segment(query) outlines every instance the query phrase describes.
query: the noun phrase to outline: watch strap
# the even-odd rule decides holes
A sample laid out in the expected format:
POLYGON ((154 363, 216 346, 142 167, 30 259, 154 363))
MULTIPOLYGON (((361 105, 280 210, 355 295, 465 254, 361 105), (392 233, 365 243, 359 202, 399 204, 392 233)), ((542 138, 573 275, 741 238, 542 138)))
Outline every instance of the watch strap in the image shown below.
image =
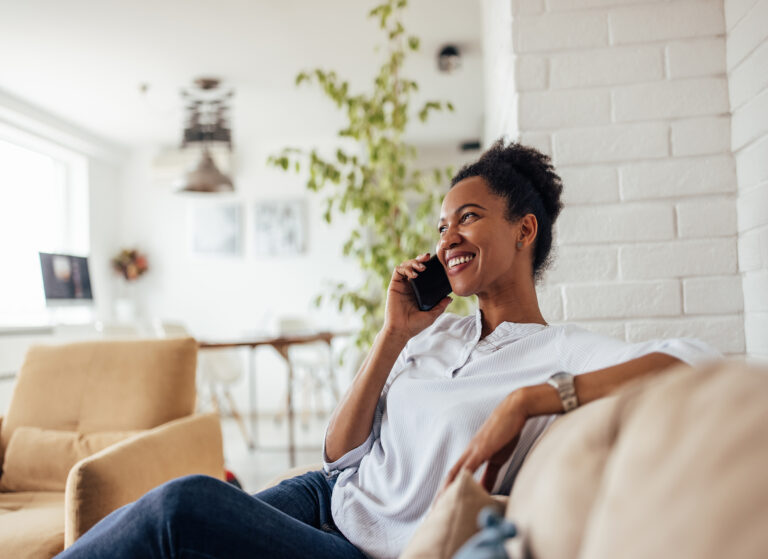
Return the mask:
POLYGON ((568 413, 579 406, 578 398, 576 393, 574 381, 574 376, 569 373, 563 372, 558 372, 550 377, 546 382, 556 389, 563 405, 564 412, 568 413))

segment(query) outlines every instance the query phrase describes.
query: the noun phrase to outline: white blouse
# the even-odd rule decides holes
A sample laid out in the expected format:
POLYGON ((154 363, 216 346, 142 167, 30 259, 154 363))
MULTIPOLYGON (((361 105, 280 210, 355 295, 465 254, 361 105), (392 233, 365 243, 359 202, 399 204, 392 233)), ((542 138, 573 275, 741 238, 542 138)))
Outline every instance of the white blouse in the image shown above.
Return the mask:
MULTIPOLYGON (((481 341, 481 314, 478 310, 474 316, 462 317, 448 313, 441 315, 434 324, 410 340, 399 356, 388 377, 377 406, 370 435, 364 443, 333 462, 328 462, 323 448, 324 471, 339 474, 332 495, 331 506, 333 518, 340 531, 356 546, 370 556, 381 558, 397 557, 411 537, 453 464, 458 460, 473 436, 498 404, 511 392, 523 386, 541 384, 558 371, 581 374, 621 363, 654 352, 666 353, 692 365, 720 355, 701 341, 691 339, 656 340, 634 344, 593 333, 574 325, 547 326, 538 324, 503 323, 481 341)), ((498 476, 493 492, 507 494, 527 452, 555 416, 540 416, 526 422, 517 448, 498 476)), ((483 474, 481 467, 474 476, 479 480, 483 474)))

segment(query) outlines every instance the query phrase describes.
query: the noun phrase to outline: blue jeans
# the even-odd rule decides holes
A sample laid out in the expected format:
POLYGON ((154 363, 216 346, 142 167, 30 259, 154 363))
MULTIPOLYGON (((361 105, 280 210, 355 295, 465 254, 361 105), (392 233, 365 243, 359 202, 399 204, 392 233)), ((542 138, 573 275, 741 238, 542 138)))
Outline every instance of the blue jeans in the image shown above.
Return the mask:
POLYGON ((323 471, 315 471, 290 479, 252 496, 229 484, 207 476, 196 475, 179 478, 154 489, 135 502, 118 509, 103 519, 60 555, 58 559, 91 558, 133 559, 168 558, 181 559, 276 558, 307 558, 361 559, 366 556, 350 543, 336 528, 330 512, 330 500, 335 478, 329 478, 323 471))

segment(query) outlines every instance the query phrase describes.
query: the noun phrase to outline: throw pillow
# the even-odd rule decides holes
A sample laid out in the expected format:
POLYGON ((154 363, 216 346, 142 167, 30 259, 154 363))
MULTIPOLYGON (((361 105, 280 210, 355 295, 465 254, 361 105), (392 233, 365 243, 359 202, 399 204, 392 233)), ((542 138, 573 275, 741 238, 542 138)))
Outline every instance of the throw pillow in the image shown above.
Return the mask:
POLYGON ((85 434, 68 431, 48 430, 32 427, 20 427, 14 430, 5 453, 2 476, 0 480, 0 491, 64 491, 67 477, 70 470, 78 461, 136 433, 138 431, 93 433, 85 434))
POLYGON ((449 559, 471 537, 479 531, 478 514, 484 507, 491 506, 502 512, 506 502, 506 497, 489 495, 472 476, 468 471, 461 471, 454 481, 437 500, 419 526, 400 557, 400 559, 449 559))

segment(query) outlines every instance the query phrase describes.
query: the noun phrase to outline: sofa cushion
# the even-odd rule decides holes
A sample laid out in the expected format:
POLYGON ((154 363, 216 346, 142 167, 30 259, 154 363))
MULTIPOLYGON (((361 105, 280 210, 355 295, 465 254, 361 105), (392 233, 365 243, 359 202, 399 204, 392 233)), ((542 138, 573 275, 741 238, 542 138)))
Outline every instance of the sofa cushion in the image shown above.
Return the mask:
POLYGON ((78 461, 138 432, 139 431, 93 433, 88 435, 67 431, 46 430, 33 427, 19 427, 14 431, 6 451, 0 483, 0 491, 64 491, 67 477, 70 470, 78 461))
POLYGON ((535 558, 570 559, 577 556, 586 520, 602 478, 604 467, 615 440, 620 402, 618 396, 610 396, 584 406, 555 420, 531 450, 518 475, 512 490, 505 517, 514 522, 535 558))
POLYGON ((17 493, 0 493, 0 541, 2 545, 0 556, 17 559, 40 559, 51 558, 64 549, 64 492, 19 492, 17 493))
POLYGON ((768 370, 753 368, 740 363, 727 363, 696 370, 674 369, 638 393, 624 406, 614 451, 606 466, 604 480, 585 533, 580 557, 594 559, 621 557, 625 559, 672 556, 702 559, 763 557, 768 549, 768 404, 768 370))
POLYGON ((399 559, 448 559, 473 535, 479 531, 478 522, 478 514, 485 506, 493 506, 501 513, 506 503, 506 497, 489 495, 475 480, 469 472, 462 470, 454 481, 436 501, 414 534, 399 559))

